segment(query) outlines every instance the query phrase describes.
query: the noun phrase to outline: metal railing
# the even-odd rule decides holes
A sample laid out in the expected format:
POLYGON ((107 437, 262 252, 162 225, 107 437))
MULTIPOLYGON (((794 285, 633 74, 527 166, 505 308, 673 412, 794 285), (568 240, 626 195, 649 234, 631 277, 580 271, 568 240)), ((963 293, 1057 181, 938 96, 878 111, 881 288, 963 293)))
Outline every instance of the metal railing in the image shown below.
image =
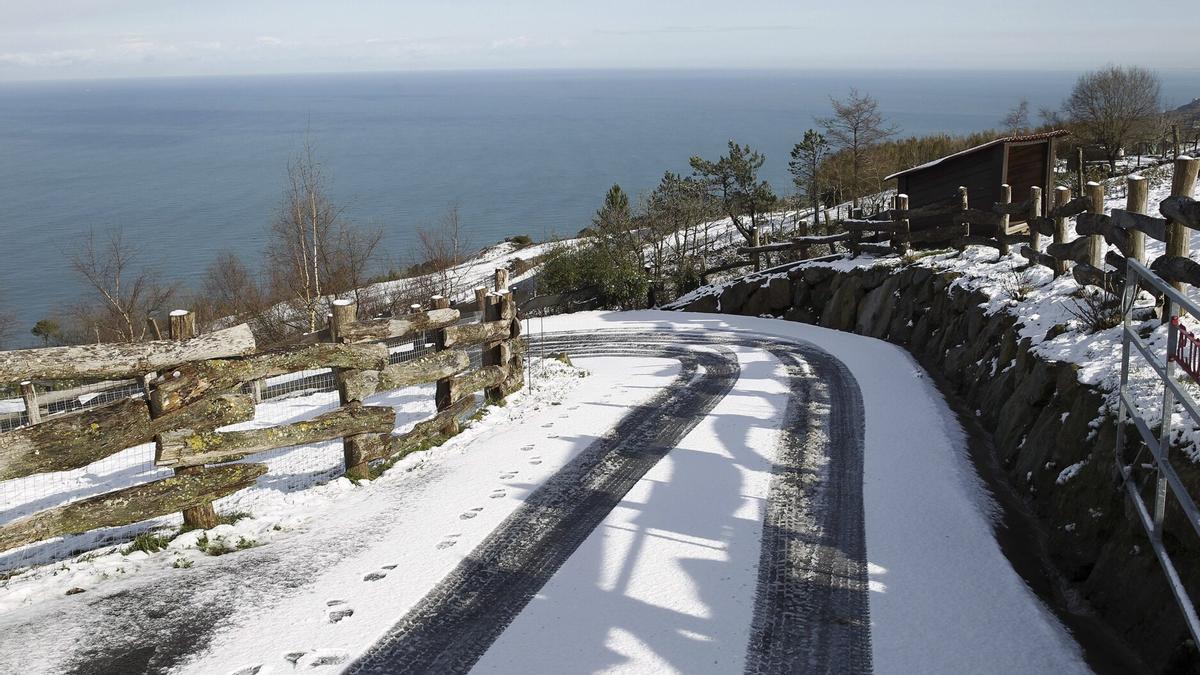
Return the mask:
MULTIPOLYGON (((1179 319, 1184 315, 1200 321, 1200 307, 1135 259, 1130 258, 1122 301, 1123 339, 1119 410, 1115 462, 1127 494, 1149 539, 1194 641, 1200 644, 1200 619, 1190 596, 1164 544, 1163 533, 1168 497, 1173 495, 1196 534, 1200 537, 1200 511, 1169 460, 1173 416, 1177 402, 1200 426, 1200 407, 1176 379, 1176 368, 1182 356, 1187 357, 1192 344, 1181 350, 1181 335, 1185 341, 1191 339, 1179 319), (1157 357, 1133 328, 1133 312, 1139 286, 1153 289, 1164 296, 1163 318, 1168 322, 1167 350, 1164 358, 1157 357), (1163 383, 1158 435, 1153 432, 1151 424, 1131 398, 1129 382, 1132 347, 1136 350, 1163 383), (1152 457, 1153 505, 1147 506, 1135 473, 1142 450, 1126 462, 1125 435, 1131 421, 1152 457)), ((1183 369, 1191 372, 1191 359, 1187 358, 1183 369)))

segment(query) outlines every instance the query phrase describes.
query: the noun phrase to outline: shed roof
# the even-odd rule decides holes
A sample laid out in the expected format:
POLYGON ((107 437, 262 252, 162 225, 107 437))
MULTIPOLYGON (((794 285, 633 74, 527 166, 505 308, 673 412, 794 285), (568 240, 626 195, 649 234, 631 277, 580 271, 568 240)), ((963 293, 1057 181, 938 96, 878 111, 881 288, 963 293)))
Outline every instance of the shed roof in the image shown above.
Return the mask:
POLYGON ((917 171, 933 167, 946 160, 976 152, 1001 143, 1020 143, 1044 140, 1069 134, 1068 130, 1054 130, 1034 134, 1016 135, 997 138, 982 144, 950 154, 923 164, 891 174, 883 180, 888 180, 917 171))

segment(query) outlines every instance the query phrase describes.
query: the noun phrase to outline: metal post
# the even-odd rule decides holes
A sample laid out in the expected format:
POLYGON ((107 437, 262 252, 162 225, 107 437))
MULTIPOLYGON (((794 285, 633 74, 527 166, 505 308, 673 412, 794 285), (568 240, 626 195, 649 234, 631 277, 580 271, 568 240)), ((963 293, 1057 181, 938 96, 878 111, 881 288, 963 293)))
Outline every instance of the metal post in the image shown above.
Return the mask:
MULTIPOLYGON (((1168 321, 1168 338, 1166 362, 1164 366, 1165 378, 1169 381, 1174 378, 1174 355, 1178 342, 1178 316, 1175 300, 1168 295, 1165 299, 1164 319, 1168 321)), ((1164 386, 1160 437, 1159 442, 1160 456, 1155 463, 1166 461, 1169 451, 1170 440, 1174 403, 1173 389, 1169 386, 1164 386)), ((1167 483, 1164 474, 1159 470, 1156 482, 1155 497, 1153 516, 1155 536, 1161 538, 1165 509, 1167 483)))

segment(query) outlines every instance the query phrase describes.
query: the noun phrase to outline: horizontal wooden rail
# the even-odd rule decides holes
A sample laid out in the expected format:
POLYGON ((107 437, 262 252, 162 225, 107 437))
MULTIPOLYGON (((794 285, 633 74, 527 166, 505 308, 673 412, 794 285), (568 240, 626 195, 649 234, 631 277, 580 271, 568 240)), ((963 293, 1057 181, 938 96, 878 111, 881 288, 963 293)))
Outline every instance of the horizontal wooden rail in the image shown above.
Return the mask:
POLYGON ((453 401, 464 397, 470 393, 501 385, 507 376, 507 368, 502 365, 489 365, 476 370, 461 374, 450 379, 449 400, 453 401))
POLYGON ((0 481, 41 473, 74 470, 88 465, 129 448, 153 441, 155 435, 181 427, 205 430, 254 419, 254 405, 250 395, 228 394, 200 400, 152 419, 147 401, 131 398, 108 405, 51 418, 44 422, 0 435, 0 481))
POLYGON ((98 528, 128 525, 175 512, 228 495, 250 486, 268 470, 265 464, 236 464, 210 468, 202 473, 179 475, 85 499, 25 517, 0 527, 0 552, 50 538, 81 533, 98 528))
POLYGON ((374 370, 356 371, 342 377, 342 386, 346 387, 346 400, 362 400, 378 391, 391 391, 411 386, 430 383, 463 372, 471 366, 468 354, 461 350, 446 350, 417 358, 410 361, 392 364, 379 371, 374 370))
POLYGON ((840 221, 840 225, 845 229, 851 231, 893 232, 897 229, 895 223, 888 221, 878 221, 858 219, 848 219, 840 221))
POLYGON ((1151 265, 1151 270, 1170 283, 1183 283, 1200 286, 1200 264, 1188 257, 1165 255, 1155 260, 1151 265))
POLYGON ((1077 216, 1076 233, 1083 235, 1102 235, 1107 243, 1116 247, 1126 256, 1133 256, 1133 244, 1128 230, 1116 227, 1111 218, 1105 214, 1084 213, 1077 216))
POLYGON ((1050 244, 1047 248, 1046 253, 1052 257, 1062 261, 1070 261, 1087 263, 1090 259, 1091 247, 1091 242, 1085 237, 1081 237, 1069 242, 1050 244))
POLYGON ((1026 245, 1019 249, 1020 255, 1030 260, 1032 263, 1044 266, 1058 272, 1058 260, 1052 256, 1040 252, 1034 249, 1030 246, 1026 245))
POLYGON ((956 226, 928 228, 914 231, 910 234, 910 241, 915 243, 948 242, 963 236, 967 235, 967 229, 965 225, 958 225, 956 226))
POLYGON ((252 430, 220 432, 179 429, 160 434, 155 460, 157 466, 176 467, 235 461, 246 456, 278 448, 310 444, 360 434, 389 432, 395 424, 395 410, 389 407, 349 405, 305 421, 252 430))
POLYGON ((502 318, 498 320, 469 324, 449 326, 444 329, 444 343, 445 348, 458 347, 464 347, 497 342, 510 337, 511 327, 511 319, 502 318))
POLYGON ((1085 212, 1092 208, 1091 198, 1084 196, 1074 198, 1063 204, 1055 207, 1050 210, 1047 216, 1051 218, 1069 218, 1085 212))
POLYGON ((241 325, 178 342, 169 340, 133 343, 81 345, 5 351, 0 351, 0 382, 14 382, 26 380, 71 379, 90 379, 140 377, 149 372, 170 368, 190 361, 241 356, 253 353, 257 347, 249 325, 241 325))
POLYGON ((398 435, 386 434, 369 437, 365 442, 364 461, 369 462, 404 455, 424 447, 431 441, 439 437, 451 422, 474 407, 478 399, 476 395, 470 394, 457 400, 450 406, 429 419, 419 422, 409 431, 398 435))
POLYGON ((1200 230, 1200 203, 1188 196, 1171 196, 1161 202, 1159 209, 1161 214, 1171 221, 1182 224, 1191 229, 1200 230))
POLYGON ((1030 199, 1025 201, 1012 203, 998 202, 994 203, 991 210, 998 215, 1025 216, 1029 213, 1031 206, 1030 199))
POLYGON ((968 208, 957 212, 952 215, 952 222, 959 224, 967 224, 999 226, 1003 221, 1002 215, 989 211, 968 208))
POLYGON ((1113 209, 1109 214, 1114 226, 1126 230, 1134 230, 1142 232, 1147 236, 1158 241, 1166 242, 1167 223, 1165 219, 1119 209, 1113 209))
POLYGON ((397 318, 377 319, 352 322, 338 328, 337 336, 338 342, 351 343, 369 341, 379 341, 407 337, 423 331, 434 330, 455 324, 460 318, 460 311, 453 309, 436 309, 427 311, 413 313, 397 318))
POLYGON ((785 241, 754 247, 740 247, 735 250, 739 254, 744 254, 792 250, 818 245, 838 243, 851 239, 851 234, 847 232, 828 235, 817 235, 796 237, 785 241))
POLYGON ((154 382, 153 403, 162 410, 169 410, 213 392, 224 392, 246 382, 307 370, 334 368, 381 370, 387 365, 388 351, 383 344, 318 344, 307 346, 291 347, 237 359, 213 359, 185 365, 164 373, 154 382))

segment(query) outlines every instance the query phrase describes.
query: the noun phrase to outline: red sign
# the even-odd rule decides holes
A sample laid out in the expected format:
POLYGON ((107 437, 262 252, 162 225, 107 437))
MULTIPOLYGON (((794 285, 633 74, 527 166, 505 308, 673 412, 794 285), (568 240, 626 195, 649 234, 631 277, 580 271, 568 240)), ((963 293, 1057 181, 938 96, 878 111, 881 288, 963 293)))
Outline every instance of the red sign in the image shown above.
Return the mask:
POLYGON ((1171 360, 1175 361, 1178 365, 1194 379, 1200 381, 1200 341, 1195 334, 1191 332, 1180 322, 1178 317, 1173 317, 1170 322, 1177 330, 1177 335, 1175 352, 1171 356, 1171 360))

